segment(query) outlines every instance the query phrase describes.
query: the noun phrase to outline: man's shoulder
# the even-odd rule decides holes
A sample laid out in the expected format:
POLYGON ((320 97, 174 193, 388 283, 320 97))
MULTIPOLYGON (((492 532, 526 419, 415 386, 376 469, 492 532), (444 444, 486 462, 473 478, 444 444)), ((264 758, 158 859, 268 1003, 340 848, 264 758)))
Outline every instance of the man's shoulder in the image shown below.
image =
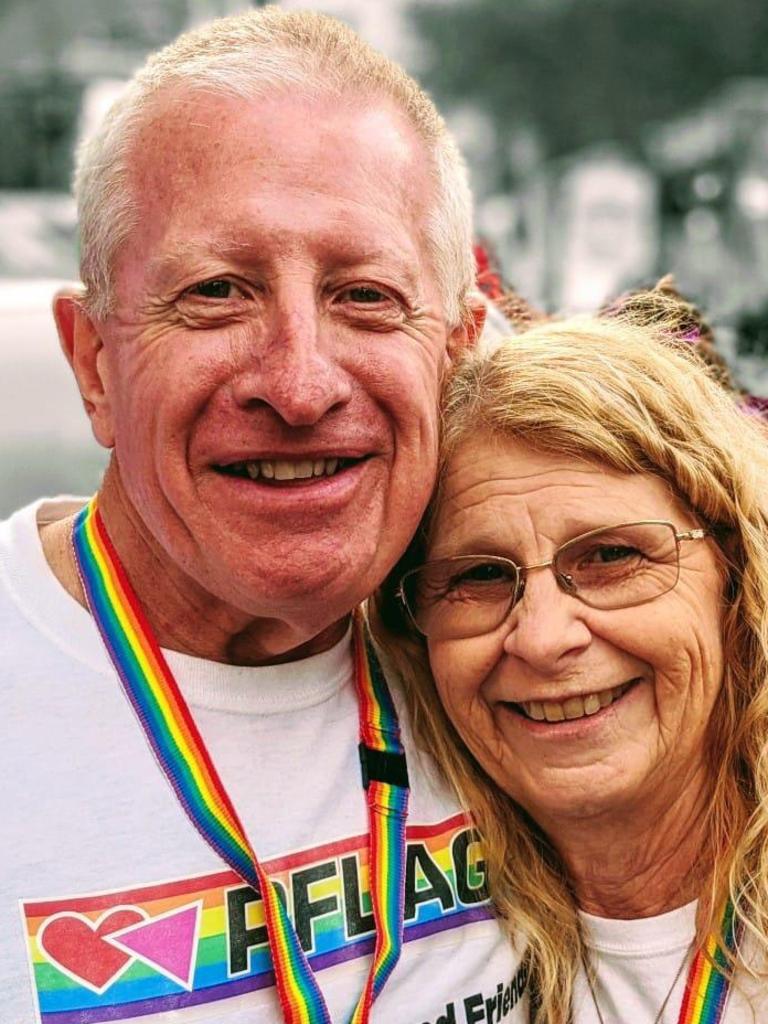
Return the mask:
POLYGON ((51 572, 47 565, 40 536, 40 530, 71 515, 80 508, 87 499, 70 496, 62 496, 54 498, 41 498, 15 511, 0 522, 0 585, 13 590, 31 576, 50 576, 51 572))
POLYGON ((9 653, 25 651, 32 661, 47 648, 50 641, 61 651, 71 651, 80 641, 73 636, 73 629, 79 634, 82 630, 82 611, 61 583, 49 564, 40 535, 41 527, 63 520, 83 505, 85 499, 68 496, 38 500, 18 510, 0 522, 0 631, 7 636, 2 645, 9 653), (47 640, 43 648, 37 647, 44 636, 47 640))
POLYGON ((0 591, 11 592, 15 590, 20 576, 25 575, 25 566, 34 566, 35 556, 42 553, 37 530, 37 511, 43 503, 42 499, 12 512, 7 518, 0 520, 0 591))
POLYGON ((39 531, 46 526, 66 518, 79 510, 87 502, 88 498, 69 495, 61 495, 53 497, 41 497, 11 512, 0 520, 0 548, 28 553, 30 545, 39 548, 39 531))

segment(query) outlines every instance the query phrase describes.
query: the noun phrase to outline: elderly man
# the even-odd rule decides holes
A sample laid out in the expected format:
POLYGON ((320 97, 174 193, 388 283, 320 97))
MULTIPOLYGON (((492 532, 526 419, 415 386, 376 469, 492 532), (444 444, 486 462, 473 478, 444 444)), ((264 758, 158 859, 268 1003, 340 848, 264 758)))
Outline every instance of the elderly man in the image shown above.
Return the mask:
POLYGON ((460 158, 431 102, 405 74, 331 19, 268 9, 221 20, 179 40, 148 62, 80 157, 76 181, 81 217, 83 294, 61 294, 55 304, 59 330, 97 440, 113 452, 103 485, 92 503, 44 502, 17 513, 1 528, 0 601, 7 734, 0 756, 6 786, 0 977, 4 1021, 68 1024, 131 1019, 159 1022, 387 1022, 409 1024, 523 1020, 525 972, 484 902, 482 857, 457 804, 402 732, 403 756, 393 701, 354 609, 374 589, 405 548, 430 493, 436 462, 436 406, 440 380, 453 354, 472 341, 479 326, 467 299, 472 280, 469 195, 460 158))

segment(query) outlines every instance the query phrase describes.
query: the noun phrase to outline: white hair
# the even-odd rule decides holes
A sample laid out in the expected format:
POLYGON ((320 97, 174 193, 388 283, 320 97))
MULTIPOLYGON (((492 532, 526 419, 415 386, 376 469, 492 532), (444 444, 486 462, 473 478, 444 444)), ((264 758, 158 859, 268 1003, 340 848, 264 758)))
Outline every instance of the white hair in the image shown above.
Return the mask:
POLYGON ((98 131, 78 149, 74 182, 80 224, 81 276, 86 289, 85 302, 94 316, 105 317, 113 307, 113 266, 116 254, 136 223, 138 211, 130 183, 131 158, 148 103, 160 90, 176 84, 249 100, 269 92, 282 94, 297 89, 319 95, 380 97, 393 103, 425 144, 435 187, 435 197, 425 225, 425 239, 443 300, 445 318, 454 327, 467 313, 467 296, 474 283, 475 269, 472 245, 472 203, 465 164, 457 146, 431 99, 402 68, 370 47, 347 26, 328 16, 307 12, 287 12, 273 6, 219 19, 185 34, 149 58, 108 113, 98 131))

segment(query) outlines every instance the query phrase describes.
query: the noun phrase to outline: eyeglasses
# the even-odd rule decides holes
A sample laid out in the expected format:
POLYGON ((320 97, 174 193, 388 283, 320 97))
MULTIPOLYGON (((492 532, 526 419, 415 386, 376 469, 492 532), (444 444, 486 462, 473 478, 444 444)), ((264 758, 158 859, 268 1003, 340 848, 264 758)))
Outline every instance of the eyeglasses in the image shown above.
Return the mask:
POLYGON ((591 607, 603 610, 615 610, 644 604, 672 590, 679 580, 680 542, 700 540, 710 535, 710 531, 702 528, 680 531, 671 523, 664 521, 640 521, 595 529, 571 539, 559 547, 550 560, 521 567, 508 558, 490 555, 463 555, 428 562, 406 573, 401 579, 397 593, 417 629, 432 639, 458 639, 481 635, 497 628, 524 594, 527 574, 534 569, 551 568, 560 590, 591 607))

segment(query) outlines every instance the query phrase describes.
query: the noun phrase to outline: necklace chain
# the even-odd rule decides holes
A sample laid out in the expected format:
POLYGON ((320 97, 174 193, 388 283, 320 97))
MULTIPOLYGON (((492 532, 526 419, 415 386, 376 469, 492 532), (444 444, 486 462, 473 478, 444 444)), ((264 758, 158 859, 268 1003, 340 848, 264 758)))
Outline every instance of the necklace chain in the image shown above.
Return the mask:
MULTIPOLYGON (((691 953, 693 941, 686 947, 681 961, 652 1024, 661 1024, 665 1010, 675 987, 682 974, 691 953)), ((582 951, 582 961, 589 990, 597 1015, 600 1024, 607 1024, 601 1011, 596 991, 584 953, 582 951)))

